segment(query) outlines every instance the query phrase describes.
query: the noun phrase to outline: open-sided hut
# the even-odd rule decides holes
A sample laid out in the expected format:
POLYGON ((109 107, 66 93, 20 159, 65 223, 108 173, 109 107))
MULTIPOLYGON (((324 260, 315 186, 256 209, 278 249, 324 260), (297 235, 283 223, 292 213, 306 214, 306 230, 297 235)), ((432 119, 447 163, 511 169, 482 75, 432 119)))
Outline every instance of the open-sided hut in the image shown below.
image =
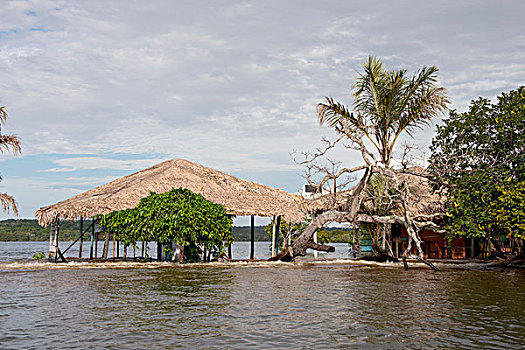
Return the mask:
POLYGON ((163 193, 175 188, 183 187, 202 195, 210 201, 224 205, 231 215, 244 216, 260 216, 264 217, 283 216, 287 221, 296 222, 304 218, 304 207, 302 199, 283 190, 267 186, 250 181, 237 178, 231 175, 182 159, 172 159, 116 180, 57 203, 38 209, 35 214, 40 225, 46 226, 60 219, 76 220, 81 217, 88 218, 98 214, 106 214, 116 210, 121 210, 134 207, 139 203, 140 199, 149 195, 151 191, 159 193, 163 193))
MULTIPOLYGON (((425 170, 418 167, 410 168, 410 173, 400 174, 399 179, 409 184, 409 209, 411 214, 416 220, 420 217, 435 217, 438 221, 444 217, 444 198, 433 192, 426 176, 411 175, 418 173, 424 175, 425 170)), ((473 256, 473 245, 468 246, 465 237, 455 237, 449 242, 444 233, 425 226, 419 233, 425 258, 447 258, 447 250, 451 251, 451 259, 462 259, 473 256)), ((327 194, 314 199, 307 202, 307 212, 314 214, 330 210, 348 211, 351 200, 354 194, 354 188, 334 194, 327 194)), ((392 242, 388 242, 393 246, 394 254, 398 256, 407 246, 408 235, 404 227, 398 224, 393 219, 389 221, 392 226, 392 242)), ((364 211, 371 210, 374 205, 372 200, 365 198, 362 204, 364 211)), ((366 215, 359 215, 359 223, 373 223, 370 217, 366 215)), ((398 212, 393 213, 401 216, 401 207, 398 212)))

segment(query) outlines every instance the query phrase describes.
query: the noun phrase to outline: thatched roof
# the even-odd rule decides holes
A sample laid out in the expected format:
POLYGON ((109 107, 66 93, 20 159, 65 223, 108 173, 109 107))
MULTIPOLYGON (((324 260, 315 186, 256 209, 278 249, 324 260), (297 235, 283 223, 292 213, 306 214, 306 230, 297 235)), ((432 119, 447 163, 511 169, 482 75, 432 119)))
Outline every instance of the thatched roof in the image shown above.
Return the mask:
POLYGON ((141 198, 148 196, 151 191, 163 193, 175 188, 183 187, 200 194, 210 201, 224 205, 231 215, 246 215, 267 216, 282 215, 286 220, 295 222, 304 219, 303 200, 299 196, 293 195, 285 191, 238 178, 222 172, 182 159, 172 159, 93 189, 52 205, 40 208, 35 213, 40 225, 47 226, 56 218, 75 220, 80 216, 87 218, 99 214, 106 214, 113 211, 131 208, 137 205, 141 198))
MULTIPOLYGON (((423 176, 413 175, 418 174, 425 175, 425 170, 419 167, 414 167, 407 170, 414 174, 406 174, 402 173, 398 175, 400 181, 406 180, 409 185, 410 199, 410 211, 414 216, 425 215, 430 215, 444 212, 444 198, 433 192, 427 178, 423 176)), ((354 194, 355 187, 335 194, 327 194, 312 200, 307 201, 307 211, 310 213, 317 213, 329 210, 336 210, 345 211, 349 210, 350 203, 354 194)), ((363 204, 366 208, 372 208, 371 200, 365 200, 363 204)))

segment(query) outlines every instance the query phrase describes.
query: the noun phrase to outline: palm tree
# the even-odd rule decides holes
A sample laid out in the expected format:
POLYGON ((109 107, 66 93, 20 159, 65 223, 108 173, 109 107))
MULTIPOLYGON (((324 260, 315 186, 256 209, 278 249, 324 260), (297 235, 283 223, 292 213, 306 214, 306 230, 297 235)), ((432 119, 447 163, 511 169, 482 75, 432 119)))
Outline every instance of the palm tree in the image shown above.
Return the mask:
MULTIPOLYGON (((5 107, 0 107, 0 152, 3 153, 6 151, 12 150, 14 155, 18 155, 21 151, 21 145, 20 141, 18 137, 14 135, 1 135, 1 126, 5 124, 7 120, 8 116, 5 107)), ((11 196, 5 193, 0 193, 0 205, 3 211, 7 213, 11 211, 16 215, 18 215, 18 208, 16 200, 11 196)), ((0 179, 1 182, 1 176, 0 179)))
POLYGON ((434 66, 421 68, 411 77, 407 77, 406 70, 389 71, 384 68, 380 59, 373 57, 369 57, 368 61, 362 64, 364 71, 353 86, 354 106, 354 112, 350 112, 347 107, 334 101, 332 97, 327 97, 325 103, 318 104, 318 114, 320 125, 326 124, 334 128, 336 132, 352 139, 352 133, 359 135, 359 139, 364 139, 372 145, 365 153, 382 163, 385 167, 389 167, 394 147, 400 135, 404 132, 411 136, 414 129, 427 125, 432 118, 446 110, 448 102, 445 88, 436 86, 438 68, 434 66))

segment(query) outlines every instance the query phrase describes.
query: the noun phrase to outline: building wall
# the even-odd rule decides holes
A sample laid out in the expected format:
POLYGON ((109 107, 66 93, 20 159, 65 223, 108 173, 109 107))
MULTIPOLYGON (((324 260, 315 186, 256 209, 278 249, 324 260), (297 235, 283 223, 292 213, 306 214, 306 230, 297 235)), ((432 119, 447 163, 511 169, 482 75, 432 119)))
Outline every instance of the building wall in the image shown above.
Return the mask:
MULTIPOLYGON (((455 259, 466 259, 467 256, 466 251, 466 239, 462 237, 456 237, 451 240, 451 256, 447 256, 448 247, 447 249, 448 242, 444 234, 435 232, 424 228, 420 233, 420 236, 423 241, 421 245, 425 258, 436 259, 450 258, 455 259)), ((399 250, 399 256, 408 247, 408 235, 405 228, 401 226, 401 241, 402 249, 399 250)), ((412 250, 412 254, 418 254, 414 246, 412 250)), ((395 237, 394 237, 393 247, 395 255, 395 237)))

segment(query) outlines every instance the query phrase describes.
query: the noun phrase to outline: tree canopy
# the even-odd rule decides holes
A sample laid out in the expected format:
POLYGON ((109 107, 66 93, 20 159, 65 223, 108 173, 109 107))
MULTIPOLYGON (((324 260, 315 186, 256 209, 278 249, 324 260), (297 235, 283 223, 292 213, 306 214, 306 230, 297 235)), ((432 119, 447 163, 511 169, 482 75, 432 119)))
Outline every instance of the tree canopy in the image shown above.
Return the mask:
POLYGON ((137 241, 143 240, 148 241, 156 240, 165 245, 173 242, 183 247, 190 247, 193 254, 184 254, 191 260, 196 260, 196 256, 201 253, 201 250, 223 252, 225 244, 230 244, 234 241, 231 233, 232 219, 227 213, 225 207, 205 199, 202 195, 194 193, 187 189, 179 188, 160 194, 152 192, 149 196, 143 198, 135 208, 112 212, 106 215, 100 216, 100 222, 105 231, 110 231, 116 234, 116 238, 124 244, 135 246, 137 241))
POLYGON ((518 238, 525 238, 525 86, 501 95, 495 105, 483 97, 472 101, 467 112, 461 113, 451 111, 448 119, 444 120, 443 125, 437 127, 437 133, 432 142, 431 148, 432 152, 429 170, 433 176, 436 188, 443 188, 447 199, 447 213, 450 219, 449 229, 455 234, 477 237, 511 236, 518 238))

